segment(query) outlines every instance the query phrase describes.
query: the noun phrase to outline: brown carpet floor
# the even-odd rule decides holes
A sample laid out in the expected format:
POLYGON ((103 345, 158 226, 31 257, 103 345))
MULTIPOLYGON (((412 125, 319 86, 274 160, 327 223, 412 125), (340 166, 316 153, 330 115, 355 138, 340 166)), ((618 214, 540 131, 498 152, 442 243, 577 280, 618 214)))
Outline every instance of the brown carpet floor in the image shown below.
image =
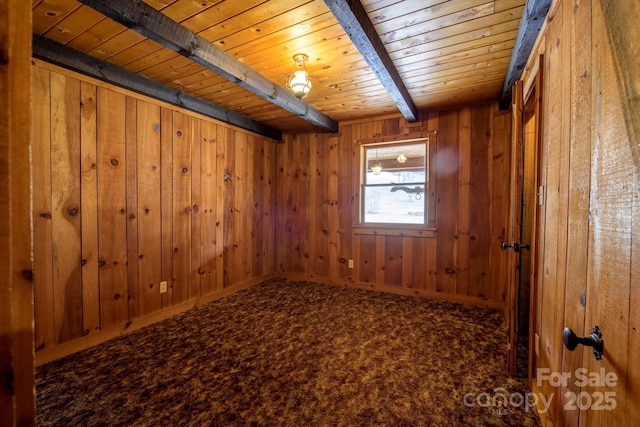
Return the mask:
POLYGON ((536 426, 540 424, 534 410, 518 403, 527 390, 522 379, 510 377, 505 370, 506 326, 499 310, 375 292, 280 279, 272 280, 81 352, 37 368, 38 425, 75 426, 327 426, 536 426), (500 407, 499 394, 513 399, 500 407))

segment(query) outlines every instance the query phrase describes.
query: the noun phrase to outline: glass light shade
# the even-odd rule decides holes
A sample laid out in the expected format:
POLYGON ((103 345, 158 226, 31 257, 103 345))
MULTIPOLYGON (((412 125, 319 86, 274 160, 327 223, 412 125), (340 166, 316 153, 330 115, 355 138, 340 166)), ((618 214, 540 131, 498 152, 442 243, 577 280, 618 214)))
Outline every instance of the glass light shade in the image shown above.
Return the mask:
POLYGON ((289 88, 293 91, 295 96, 301 99, 307 96, 311 88, 311 83, 308 76, 307 72, 303 70, 296 70, 293 74, 288 84, 289 88))
POLYGON ((375 161, 371 166, 371 169, 374 175, 378 175, 380 174, 382 170, 382 166, 380 162, 379 161, 375 161))

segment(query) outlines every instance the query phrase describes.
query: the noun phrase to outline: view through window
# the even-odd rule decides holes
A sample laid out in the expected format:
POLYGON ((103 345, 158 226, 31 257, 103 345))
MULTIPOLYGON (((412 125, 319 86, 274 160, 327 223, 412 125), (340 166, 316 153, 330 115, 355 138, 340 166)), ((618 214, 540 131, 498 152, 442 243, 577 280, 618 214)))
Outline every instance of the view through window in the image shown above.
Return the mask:
POLYGON ((428 138, 402 143, 367 145, 363 146, 362 179, 362 222, 373 224, 426 224, 426 218, 428 170, 428 138))

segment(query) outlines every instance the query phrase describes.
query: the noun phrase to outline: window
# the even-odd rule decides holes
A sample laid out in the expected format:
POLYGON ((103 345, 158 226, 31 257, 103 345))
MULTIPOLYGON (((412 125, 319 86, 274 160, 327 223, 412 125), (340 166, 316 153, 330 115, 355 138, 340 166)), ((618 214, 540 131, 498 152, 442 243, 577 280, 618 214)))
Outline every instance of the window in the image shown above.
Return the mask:
POLYGON ((421 138, 416 140, 388 143, 361 144, 361 164, 361 224, 410 224, 427 226, 433 223, 429 216, 429 138, 421 138))

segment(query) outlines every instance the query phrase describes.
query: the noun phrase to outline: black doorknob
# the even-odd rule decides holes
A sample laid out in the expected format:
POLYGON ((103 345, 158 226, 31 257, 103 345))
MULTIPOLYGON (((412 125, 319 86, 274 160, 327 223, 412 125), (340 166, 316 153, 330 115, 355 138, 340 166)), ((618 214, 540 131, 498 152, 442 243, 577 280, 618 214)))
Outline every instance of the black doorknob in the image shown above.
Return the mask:
POLYGON ((577 337, 573 330, 567 327, 563 331, 563 342, 566 348, 570 351, 572 351, 580 344, 587 346, 592 347, 594 355, 597 360, 601 360, 602 356, 604 343, 602 339, 602 334, 598 327, 599 326, 594 326, 591 335, 587 337, 577 337))

